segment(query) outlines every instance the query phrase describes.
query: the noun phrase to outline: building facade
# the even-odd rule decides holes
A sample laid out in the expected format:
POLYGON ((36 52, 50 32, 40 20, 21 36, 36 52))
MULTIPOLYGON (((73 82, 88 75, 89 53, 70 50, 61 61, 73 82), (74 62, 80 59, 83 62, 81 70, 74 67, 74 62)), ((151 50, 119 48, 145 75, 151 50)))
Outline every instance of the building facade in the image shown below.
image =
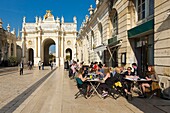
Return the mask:
MULTIPOLYGON (((129 42, 128 37, 127 30, 131 28, 129 17, 130 19, 129 9, 130 11, 130 6, 132 1, 126 0, 123 1, 119 0, 96 0, 96 8, 94 9, 91 7, 89 8, 90 16, 88 19, 86 15, 86 20, 82 23, 82 27, 79 32, 79 38, 77 39, 85 40, 87 40, 82 42, 86 48, 85 49, 87 50, 82 53, 87 54, 89 63, 93 61, 93 62, 97 61, 98 62, 100 61, 104 63, 108 66, 114 66, 112 67, 119 66, 127 66, 129 65, 136 60, 134 56, 134 52, 133 52, 129 42), (84 44, 87 41, 88 45, 84 44)), ((82 59, 86 60, 87 63, 87 59, 82 59)), ((87 55, 83 55, 81 56, 85 56, 87 55)))
POLYGON ((98 62, 100 61, 106 64, 106 66, 124 66, 126 67, 131 66, 132 63, 137 63, 139 70, 140 76, 145 76, 145 72, 147 71, 147 66, 151 65, 155 66, 155 72, 159 75, 161 86, 163 86, 163 90, 168 98, 170 98, 170 89, 169 91, 170 83, 170 64, 170 48, 169 44, 170 38, 170 6, 170 0, 96 0, 96 8, 94 9, 91 7, 89 8, 90 16, 86 16, 85 20, 82 24, 82 26, 79 32, 79 35, 77 39, 82 49, 78 51, 84 51, 78 57, 88 63, 96 61, 98 62))
POLYGON ((89 8, 90 13, 90 17, 86 16, 86 20, 82 23, 82 27, 79 32, 79 39, 83 40, 83 47, 87 47, 82 49, 83 53, 88 55, 81 55, 90 57, 82 59, 89 63, 92 61, 100 61, 104 63, 108 66, 124 66, 126 67, 131 66, 132 63, 136 62, 141 70, 140 74, 146 70, 147 65, 154 65, 154 45, 153 47, 154 39, 154 4, 154 0, 100 0, 96 0, 96 7, 93 11, 92 7, 89 8))
POLYGON ((155 0, 155 5, 154 12, 155 10, 154 17, 154 53, 154 61, 156 69, 156 71, 158 74, 160 78, 160 80, 161 88, 163 92, 163 96, 170 99, 170 43, 170 23, 170 0, 155 0))
POLYGON ((44 14, 43 20, 40 16, 39 19, 37 16, 35 19, 35 23, 27 23, 26 21, 26 17, 23 18, 22 31, 22 57, 24 62, 32 61, 34 65, 38 65, 39 60, 40 61, 44 62, 45 66, 49 64, 49 48, 51 45, 55 45, 55 57, 54 61, 56 64, 56 66, 62 65, 64 64, 64 60, 69 60, 76 59, 76 51, 75 46, 76 42, 77 30, 77 21, 75 16, 73 19, 73 23, 65 23, 64 21, 64 17, 61 18, 61 21, 60 20, 58 17, 55 19, 50 10, 47 10, 45 16, 44 14))
POLYGON ((16 39, 15 28, 14 30, 10 32, 10 27, 8 23, 7 30, 3 29, 2 25, 3 23, 1 19, 0 20, 0 64, 4 66, 8 66, 9 65, 9 61, 10 57, 15 57, 15 58, 17 57, 16 52, 17 52, 16 49, 16 41, 17 37, 16 39))

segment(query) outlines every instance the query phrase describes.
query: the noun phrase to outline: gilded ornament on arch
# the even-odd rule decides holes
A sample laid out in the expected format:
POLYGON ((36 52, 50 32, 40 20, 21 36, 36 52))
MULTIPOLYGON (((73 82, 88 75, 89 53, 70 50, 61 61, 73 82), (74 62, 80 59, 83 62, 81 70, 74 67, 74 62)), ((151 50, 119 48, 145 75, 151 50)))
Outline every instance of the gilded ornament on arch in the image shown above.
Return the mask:
POLYGON ((70 40, 66 42, 68 43, 66 44, 71 45, 71 41, 70 40))
POLYGON ((32 41, 30 39, 28 42, 29 45, 32 45, 32 41))
POLYGON ((46 14, 44 16, 45 19, 49 17, 52 17, 51 10, 46 10, 46 14))

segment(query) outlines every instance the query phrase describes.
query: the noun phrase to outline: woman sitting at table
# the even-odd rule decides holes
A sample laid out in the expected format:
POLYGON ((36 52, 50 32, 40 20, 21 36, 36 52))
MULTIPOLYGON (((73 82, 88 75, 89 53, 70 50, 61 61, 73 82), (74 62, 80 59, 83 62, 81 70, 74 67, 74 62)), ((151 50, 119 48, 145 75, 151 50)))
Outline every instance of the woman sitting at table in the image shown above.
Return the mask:
POLYGON ((146 74, 146 78, 145 76, 146 80, 150 81, 146 83, 142 83, 141 87, 142 85, 142 88, 143 96, 146 97, 145 91, 146 93, 146 88, 150 88, 152 83, 152 81, 158 81, 158 77, 155 71, 154 66, 148 66, 148 72, 146 74))
MULTIPOLYGON (((131 91, 131 87, 132 83, 128 81, 124 81, 123 88, 125 93, 125 97, 130 100, 131 100, 132 96, 130 89, 131 91)), ((130 78, 134 77, 134 73, 132 72, 132 68, 130 67, 128 67, 126 72, 124 74, 125 79, 126 78, 130 78)))
POLYGON ((83 83, 82 86, 83 89, 86 89, 86 94, 88 97, 88 95, 90 88, 90 84, 85 80, 87 80, 86 77, 83 77, 84 70, 81 68, 78 73, 78 78, 80 78, 83 83))
POLYGON ((108 91, 110 90, 108 89, 112 89, 115 82, 119 81, 120 68, 119 70, 119 68, 115 68, 115 70, 113 70, 113 68, 109 68, 109 69, 106 75, 103 79, 105 82, 105 83, 100 84, 99 88, 102 92, 102 97, 105 97, 109 94, 107 93, 112 93, 108 91), (114 71, 115 71, 114 77, 112 74, 114 71))

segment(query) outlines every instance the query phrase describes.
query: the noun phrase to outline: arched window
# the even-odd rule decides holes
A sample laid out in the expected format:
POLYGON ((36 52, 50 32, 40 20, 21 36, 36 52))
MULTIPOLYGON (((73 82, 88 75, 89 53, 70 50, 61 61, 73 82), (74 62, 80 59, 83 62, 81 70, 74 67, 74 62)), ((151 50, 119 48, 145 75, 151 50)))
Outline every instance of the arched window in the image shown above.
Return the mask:
POLYGON ((14 44, 12 42, 11 47, 11 56, 15 55, 14 54, 14 44))
POLYGON ((100 22, 98 26, 99 32, 98 45, 101 45, 103 41, 103 28, 101 23, 100 22))
POLYGON ((118 33, 118 18, 117 11, 115 11, 114 15, 113 13, 112 22, 113 27, 112 36, 119 34, 118 33))
POLYGON ((94 45, 94 33, 95 32, 91 31, 91 49, 93 49, 94 45))

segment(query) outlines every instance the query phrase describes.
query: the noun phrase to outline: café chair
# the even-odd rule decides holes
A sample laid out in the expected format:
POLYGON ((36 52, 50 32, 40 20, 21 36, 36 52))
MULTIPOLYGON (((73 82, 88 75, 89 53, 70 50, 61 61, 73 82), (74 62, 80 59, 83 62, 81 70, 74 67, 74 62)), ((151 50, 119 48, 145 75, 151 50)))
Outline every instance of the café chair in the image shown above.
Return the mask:
POLYGON ((81 95, 83 95, 85 99, 87 99, 86 96, 86 89, 85 89, 82 87, 83 83, 83 82, 80 78, 76 78, 76 80, 78 91, 75 95, 75 99, 76 99, 81 95))
POLYGON ((159 82, 157 81, 152 81, 151 86, 147 89, 147 93, 150 93, 149 99, 150 99, 154 96, 155 96, 159 95, 160 87, 159 86, 159 82))

